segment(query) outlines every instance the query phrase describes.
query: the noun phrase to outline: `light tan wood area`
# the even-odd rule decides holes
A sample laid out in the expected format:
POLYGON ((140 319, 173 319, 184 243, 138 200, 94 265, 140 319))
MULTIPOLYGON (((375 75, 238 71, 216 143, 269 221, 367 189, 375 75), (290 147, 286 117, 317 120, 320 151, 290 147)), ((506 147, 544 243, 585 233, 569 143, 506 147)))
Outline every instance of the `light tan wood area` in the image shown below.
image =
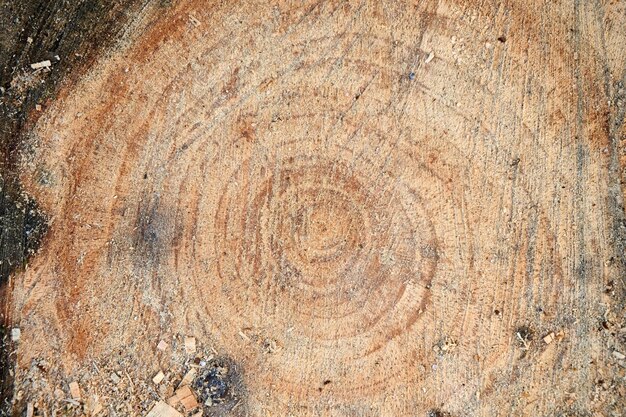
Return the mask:
POLYGON ((622 2, 543 1, 491 2, 427 0, 412 2, 181 2, 140 15, 122 42, 48 109, 35 128, 32 153, 24 159, 23 182, 52 221, 42 248, 25 273, 14 276, 14 316, 19 324, 17 387, 41 409, 58 407, 88 414, 98 405, 105 415, 144 415, 160 400, 152 415, 276 416, 614 416, 624 413, 624 288, 623 217, 620 158, 623 154, 626 3, 622 2), (80 383, 81 400, 62 407, 71 380, 80 383), (43 359, 48 376, 37 366, 43 359), (124 411, 112 414, 112 403, 124 411))

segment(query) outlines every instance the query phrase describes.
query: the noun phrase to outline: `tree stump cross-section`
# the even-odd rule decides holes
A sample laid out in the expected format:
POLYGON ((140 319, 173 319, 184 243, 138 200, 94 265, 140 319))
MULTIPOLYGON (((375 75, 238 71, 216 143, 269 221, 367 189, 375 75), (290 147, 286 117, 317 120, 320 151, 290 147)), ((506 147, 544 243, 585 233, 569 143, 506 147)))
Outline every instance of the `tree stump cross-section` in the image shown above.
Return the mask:
POLYGON ((389 2, 203 2, 190 0, 145 8, 122 38, 81 80, 63 89, 32 130, 31 147, 19 167, 22 184, 51 220, 42 247, 25 271, 15 274, 11 314, 23 331, 17 349, 16 392, 49 411, 62 401, 67 381, 80 381, 82 400, 71 412, 88 411, 95 398, 105 405, 111 379, 92 367, 115 370, 128 396, 122 401, 136 415, 145 415, 153 404, 187 413, 173 392, 189 368, 200 369, 191 385, 205 415, 390 416, 431 416, 620 415, 624 408, 623 344, 624 253, 620 225, 623 215, 619 152, 624 133, 625 9, 624 2, 491 2, 449 1, 389 2), (182 339, 193 335, 199 347, 185 350, 182 339), (165 382, 150 382, 163 369, 165 382))

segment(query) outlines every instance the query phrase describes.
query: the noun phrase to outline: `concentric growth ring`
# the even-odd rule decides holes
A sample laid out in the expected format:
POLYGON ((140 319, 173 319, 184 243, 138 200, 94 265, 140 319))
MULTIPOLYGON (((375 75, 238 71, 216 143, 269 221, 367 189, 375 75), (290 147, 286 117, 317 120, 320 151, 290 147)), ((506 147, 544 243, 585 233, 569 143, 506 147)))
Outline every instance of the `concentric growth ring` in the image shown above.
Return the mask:
MULTIPOLYGON (((430 304, 430 286, 437 269, 439 258, 453 243, 439 237, 431 220, 431 210, 452 217, 447 197, 441 195, 441 183, 434 186, 431 172, 415 171, 424 179, 414 178, 412 183, 376 169, 370 154, 342 148, 325 149, 299 146, 283 146, 269 154, 262 152, 244 160, 224 184, 215 207, 215 218, 212 233, 198 233, 198 239, 213 236, 206 246, 214 248, 219 286, 205 286, 207 299, 223 298, 221 315, 232 318, 227 329, 260 329, 283 346, 283 354, 323 362, 333 358, 340 363, 359 361, 370 364, 385 362, 381 378, 405 361, 418 346, 402 342, 402 355, 385 352, 397 338, 411 338, 410 333, 430 304)), ((317 389, 319 376, 303 375, 302 380, 288 382, 300 390, 317 389)), ((298 373, 288 369, 290 361, 283 361, 274 371, 288 380, 298 373)), ((370 375, 366 378, 351 378, 345 389, 364 389, 353 385, 359 381, 377 385, 370 375)), ((216 302, 207 304, 209 316, 216 302)))
POLYGON ((218 258, 220 276, 229 294, 241 294, 240 285, 261 294, 264 287, 280 288, 262 302, 267 306, 280 306, 290 312, 285 319, 294 320, 304 328, 316 329, 308 337, 328 340, 359 335, 377 325, 409 287, 418 293, 416 310, 423 308, 427 300, 425 288, 434 271, 436 256, 424 259, 421 248, 436 246, 432 228, 420 209, 418 201, 412 191, 400 197, 390 184, 375 189, 382 190, 377 197, 372 194, 368 183, 342 162, 298 156, 288 159, 277 173, 262 174, 263 166, 257 166, 258 172, 238 170, 226 187, 217 216, 216 247, 221 254, 218 258), (318 326, 310 324, 319 320, 325 323, 318 326), (389 211, 387 207, 402 208, 389 211))

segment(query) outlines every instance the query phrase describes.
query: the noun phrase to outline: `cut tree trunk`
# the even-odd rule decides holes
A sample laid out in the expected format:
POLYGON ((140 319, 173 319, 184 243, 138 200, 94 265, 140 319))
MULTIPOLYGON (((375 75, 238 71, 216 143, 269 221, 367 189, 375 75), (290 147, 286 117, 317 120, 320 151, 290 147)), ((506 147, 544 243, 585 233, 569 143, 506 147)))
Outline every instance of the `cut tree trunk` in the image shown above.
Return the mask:
POLYGON ((34 404, 35 411, 95 414, 99 406, 109 415, 144 415, 161 399, 151 416, 203 411, 205 416, 621 416, 626 406, 624 295, 626 270, 622 172, 624 165, 626 46, 626 4, 622 2, 467 1, 365 2, 206 2, 181 0, 168 6, 151 5, 138 14, 116 44, 82 79, 64 88, 35 124, 19 167, 20 183, 49 219, 47 235, 26 270, 14 273, 11 302, 13 324, 20 329, 14 387, 16 409, 34 404))

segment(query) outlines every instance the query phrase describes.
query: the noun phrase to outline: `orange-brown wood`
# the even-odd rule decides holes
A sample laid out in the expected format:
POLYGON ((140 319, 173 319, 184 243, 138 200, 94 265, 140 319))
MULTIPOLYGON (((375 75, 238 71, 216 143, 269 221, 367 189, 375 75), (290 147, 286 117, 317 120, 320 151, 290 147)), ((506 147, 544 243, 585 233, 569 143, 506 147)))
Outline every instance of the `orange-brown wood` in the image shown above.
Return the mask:
POLYGON ((624 2, 490 2, 425 0, 417 2, 217 2, 181 1, 138 17, 119 44, 47 110, 34 129, 33 152, 23 160, 22 181, 52 221, 41 251, 14 280, 13 315, 22 332, 17 352, 16 389, 42 409, 80 413, 83 406, 63 406, 65 383, 79 380, 83 400, 96 397, 110 415, 145 415, 157 401, 173 397, 184 374, 194 365, 200 370, 191 387, 201 403, 205 385, 228 389, 193 411, 175 403, 180 412, 241 416, 433 416, 622 415, 624 408, 624 358, 624 294, 623 214, 620 163, 624 132, 625 10, 624 2), (151 382, 160 369, 167 375, 162 383, 151 382), (125 393, 124 398, 111 396, 112 385, 125 393), (117 371, 121 381, 113 385, 109 370, 117 371), (195 337, 193 351, 184 338, 195 337))

